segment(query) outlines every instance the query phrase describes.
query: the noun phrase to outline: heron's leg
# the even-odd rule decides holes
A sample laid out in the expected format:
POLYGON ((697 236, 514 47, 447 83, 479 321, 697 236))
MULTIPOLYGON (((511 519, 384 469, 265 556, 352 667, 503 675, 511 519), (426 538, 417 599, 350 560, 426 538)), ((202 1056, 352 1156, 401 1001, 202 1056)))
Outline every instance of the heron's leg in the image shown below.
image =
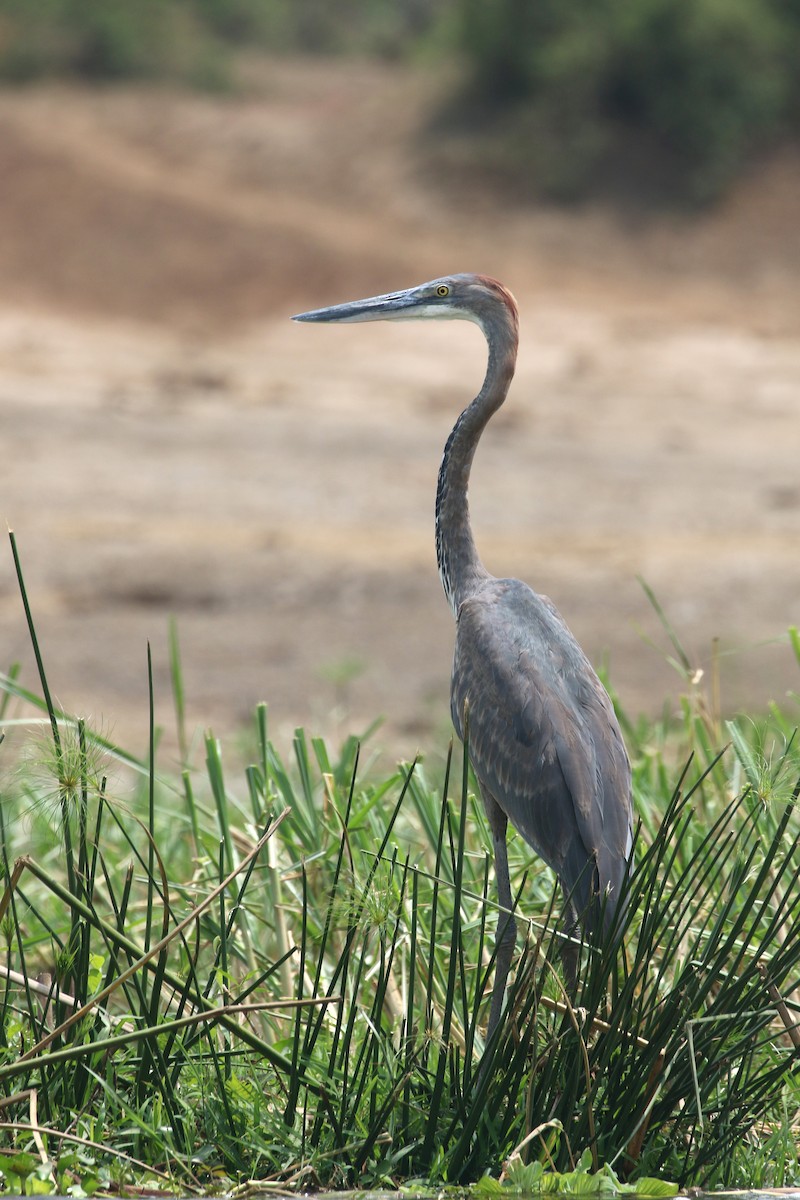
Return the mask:
MULTIPOLYGON (((561 940, 560 947, 560 952, 567 990, 572 998, 576 995, 578 986, 578 976, 579 950, 573 941, 561 940)), ((562 930, 570 939, 579 934, 579 923, 575 909, 570 899, 565 893, 565 905, 562 916, 562 930)))
POLYGON ((487 1039, 491 1037, 499 1021, 502 1010, 507 980, 516 940, 516 923, 512 910, 512 901, 506 837, 507 829, 507 816, 490 793, 482 788, 483 800, 493 839, 495 872, 499 905, 499 910, 496 940, 495 973, 487 1035, 487 1039))

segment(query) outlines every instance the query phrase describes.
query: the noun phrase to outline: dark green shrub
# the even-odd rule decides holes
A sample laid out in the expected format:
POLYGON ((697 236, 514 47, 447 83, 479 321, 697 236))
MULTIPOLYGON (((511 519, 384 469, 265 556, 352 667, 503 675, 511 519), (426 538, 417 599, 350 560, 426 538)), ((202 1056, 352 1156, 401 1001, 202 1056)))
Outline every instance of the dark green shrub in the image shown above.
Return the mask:
POLYGON ((590 187, 606 166, 624 154, 663 155, 685 195, 702 201, 718 193, 751 152, 786 128, 797 96, 795 54, 800 36, 800 5, 779 5, 773 0, 544 0, 461 0, 463 41, 472 67, 473 95, 490 108, 504 107, 516 153, 526 154, 543 189, 580 192, 590 187))
POLYGON ((788 104, 792 82, 790 63, 783 56, 782 28, 768 0, 661 0, 635 9, 604 99, 615 116, 648 130, 676 154, 686 169, 691 191, 701 199, 713 194, 729 179, 751 149, 777 132, 788 104))

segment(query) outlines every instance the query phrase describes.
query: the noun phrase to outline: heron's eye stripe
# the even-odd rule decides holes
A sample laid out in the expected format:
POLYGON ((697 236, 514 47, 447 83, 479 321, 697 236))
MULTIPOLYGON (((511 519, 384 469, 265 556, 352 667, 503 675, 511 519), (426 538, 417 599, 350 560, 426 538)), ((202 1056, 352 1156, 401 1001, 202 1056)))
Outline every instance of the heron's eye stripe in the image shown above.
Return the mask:
POLYGON ((448 286, 443 284, 438 286, 436 290, 436 294, 440 297, 444 297, 448 295, 450 290, 448 286))

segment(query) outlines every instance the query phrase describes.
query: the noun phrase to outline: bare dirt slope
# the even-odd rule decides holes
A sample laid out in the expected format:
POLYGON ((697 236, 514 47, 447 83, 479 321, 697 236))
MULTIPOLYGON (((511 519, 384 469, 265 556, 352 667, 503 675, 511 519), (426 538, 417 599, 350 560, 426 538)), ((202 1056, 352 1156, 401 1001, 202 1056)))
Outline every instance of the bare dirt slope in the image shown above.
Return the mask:
MULTIPOLYGON (((682 686, 663 658, 664 640, 636 576, 653 587, 698 666, 709 668, 713 639, 719 639, 722 706, 760 709, 799 683, 783 634, 800 616, 800 156, 767 162, 717 211, 690 219, 618 216, 595 208, 566 212, 511 204, 472 167, 459 140, 424 133, 436 84, 386 65, 274 63, 253 68, 257 86, 245 97, 217 99, 135 90, 101 93, 53 87, 0 94, 0 391, 3 467, 0 513, 16 530, 53 689, 64 706, 92 716, 138 749, 147 732, 145 642, 153 642, 160 720, 171 721, 165 636, 170 613, 179 621, 191 724, 224 731, 242 723, 256 700, 267 699, 280 738, 297 722, 334 734, 386 714, 381 740, 392 755, 427 747, 445 727, 452 628, 436 575, 432 538, 433 493, 441 446, 460 407, 480 385, 485 355, 477 329, 461 324, 311 328, 287 322, 298 309, 404 286, 453 270, 478 270, 501 277, 518 296, 523 318, 519 372, 509 403, 493 422, 475 463, 473 513, 483 558, 496 574, 518 574, 552 596, 594 660, 606 659, 625 707, 653 712, 682 686)), ((9 553, 0 571, 1 657, 23 659, 26 683, 36 682, 9 553)))

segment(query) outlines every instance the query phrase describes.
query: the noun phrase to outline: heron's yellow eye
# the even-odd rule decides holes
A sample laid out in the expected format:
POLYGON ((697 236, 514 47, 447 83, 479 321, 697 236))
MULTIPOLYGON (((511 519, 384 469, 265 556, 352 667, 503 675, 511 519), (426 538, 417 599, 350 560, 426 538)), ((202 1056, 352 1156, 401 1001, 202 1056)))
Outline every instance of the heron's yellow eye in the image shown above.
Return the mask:
POLYGON ((441 297, 445 297, 449 295, 450 291, 449 287, 443 284, 436 287, 436 292, 437 296, 441 297))

